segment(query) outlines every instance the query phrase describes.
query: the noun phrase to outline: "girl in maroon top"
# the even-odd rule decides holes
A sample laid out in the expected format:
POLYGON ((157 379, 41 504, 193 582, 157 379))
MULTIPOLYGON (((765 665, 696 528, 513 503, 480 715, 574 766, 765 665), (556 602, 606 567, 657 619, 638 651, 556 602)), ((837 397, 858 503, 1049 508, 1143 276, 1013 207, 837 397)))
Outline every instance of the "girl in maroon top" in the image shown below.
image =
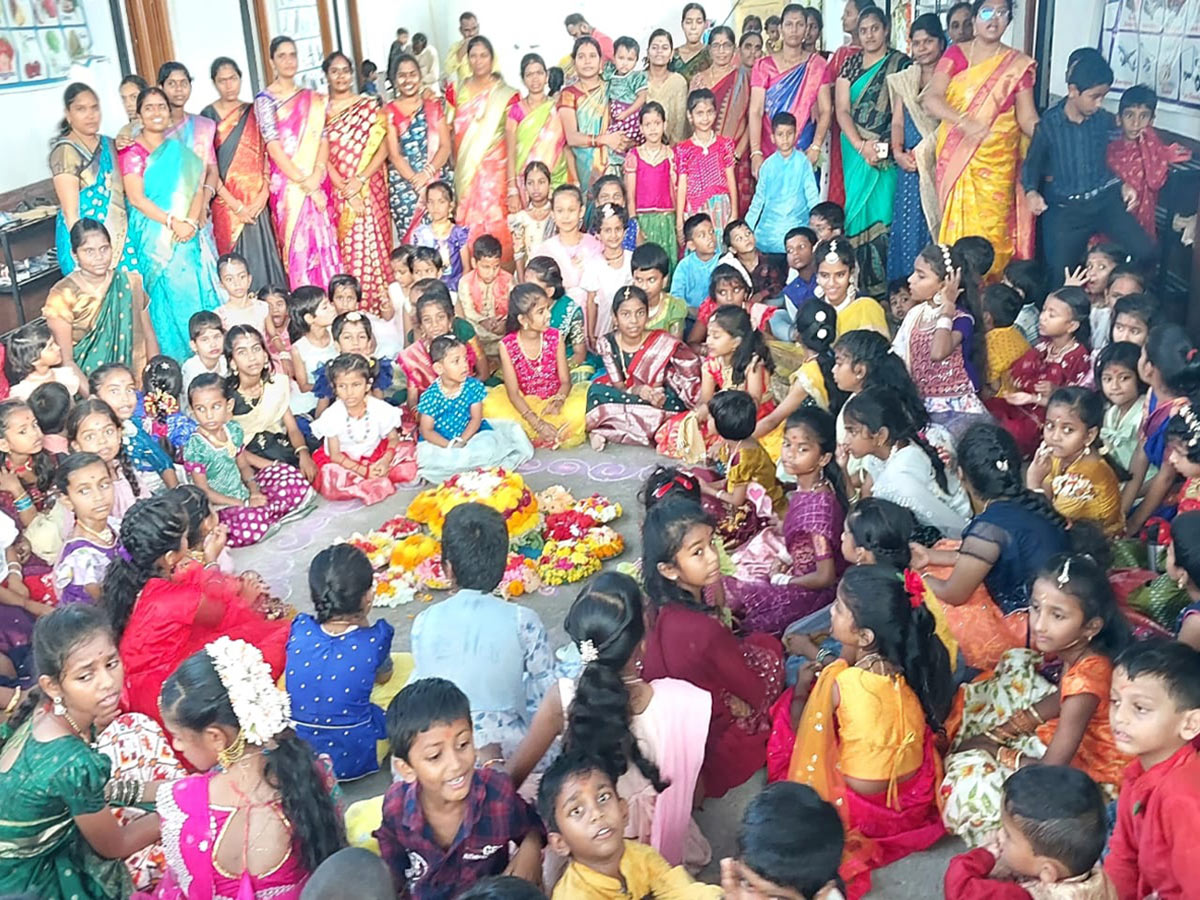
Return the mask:
POLYGON ((722 621, 719 558, 713 543, 714 523, 696 503, 684 497, 669 496, 649 509, 643 530, 643 575, 647 593, 656 611, 647 639, 642 677, 683 679, 709 692, 714 700, 701 778, 705 797, 719 797, 743 782, 765 765, 766 744, 770 729, 769 708, 783 687, 782 647, 771 635, 755 634, 739 639, 722 621))

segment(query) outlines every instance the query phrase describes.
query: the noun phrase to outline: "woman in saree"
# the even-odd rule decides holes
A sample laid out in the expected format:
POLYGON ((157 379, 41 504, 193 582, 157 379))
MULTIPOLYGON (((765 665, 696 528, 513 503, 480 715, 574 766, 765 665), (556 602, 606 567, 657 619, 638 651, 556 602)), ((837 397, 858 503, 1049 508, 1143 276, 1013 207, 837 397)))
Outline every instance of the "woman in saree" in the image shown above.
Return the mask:
POLYGON ((112 238, 113 253, 109 265, 129 271, 137 271, 136 250, 126 240, 126 209, 124 189, 117 163, 117 148, 113 140, 99 133, 101 117, 98 97, 88 85, 76 82, 67 87, 64 96, 64 116, 59 135, 52 144, 49 159, 52 180, 59 207, 56 223, 56 246, 58 263, 64 277, 72 273, 78 263, 71 251, 70 231, 81 218, 89 218, 106 225, 112 238))
POLYGON ((550 182, 551 190, 568 181, 579 182, 574 167, 574 155, 568 152, 564 127, 553 98, 548 91, 548 73, 541 55, 530 53, 521 59, 521 76, 528 94, 510 107, 505 127, 507 154, 506 176, 508 213, 518 213, 528 202, 523 174, 530 162, 542 162, 551 173, 550 182))
POLYGON ((647 45, 648 75, 648 85, 647 100, 659 103, 666 112, 666 137, 672 146, 690 136, 690 124, 687 117, 688 80, 681 74, 670 69, 673 50, 673 40, 669 32, 664 29, 656 29, 651 35, 647 45))
MULTIPOLYGON (((841 17, 841 29, 848 37, 848 41, 828 55, 824 80, 833 92, 842 67, 851 55, 860 52, 861 48, 858 44, 858 19, 860 11, 873 4, 871 0, 846 0, 841 17)), ((830 138, 827 179, 822 172, 822 197, 827 193, 827 199, 844 207, 846 198, 842 167, 842 146, 840 138, 840 124, 835 111, 830 129, 830 138)))
POLYGON ((342 261, 331 214, 332 190, 328 175, 329 144, 325 134, 328 101, 324 95, 294 84, 298 61, 296 46, 291 37, 277 36, 270 42, 269 51, 277 78, 255 97, 254 107, 271 164, 270 202, 276 233, 291 289, 308 285, 327 285, 333 276, 342 272, 342 261))
POLYGON ((1000 274, 1011 259, 1030 259, 1033 254, 1033 215, 1027 207, 1019 176, 1021 161, 1038 120, 1033 98, 1035 60, 1001 42, 1014 14, 1011 0, 975 0, 972 7, 975 18, 973 40, 949 48, 939 62, 922 99, 924 108, 941 123, 937 135, 935 180, 942 215, 936 240, 950 245, 967 234, 985 237, 995 250, 995 258, 988 275, 1000 274))
POLYGON ((384 108, 387 137, 389 203, 398 241, 402 244, 412 243, 412 233, 425 219, 422 197, 426 186, 431 182, 448 178, 445 168, 452 148, 449 126, 442 103, 437 98, 423 94, 421 66, 414 57, 404 54, 397 58, 395 70, 389 75, 397 96, 384 108))
POLYGON ((855 250, 858 262, 859 289, 869 296, 885 296, 887 282, 886 265, 889 234, 893 217, 898 168, 889 157, 887 141, 890 137, 892 106, 887 88, 887 77, 910 66, 911 58, 889 46, 890 25, 886 16, 878 7, 868 7, 859 15, 858 35, 862 50, 850 56, 839 73, 836 88, 836 112, 841 129, 842 171, 846 191, 845 214, 845 232, 855 250))
POLYGON ((603 63, 599 43, 589 35, 576 38, 572 54, 577 80, 562 90, 557 101, 557 111, 569 152, 574 158, 574 167, 582 194, 588 196, 595 181, 606 172, 610 152, 624 153, 628 149, 629 141, 623 133, 608 131, 609 118, 606 84, 602 78, 603 63))
POLYGON ((718 26, 710 33, 709 50, 712 62, 710 67, 696 74, 691 81, 690 90, 707 89, 713 92, 717 113, 715 131, 717 135, 729 138, 734 144, 735 171, 738 193, 738 208, 735 212, 736 217, 744 217, 753 196, 754 188, 751 171, 747 117, 751 93, 750 81, 751 69, 740 65, 734 33, 728 26, 718 26))
POLYGON ((392 228, 384 168, 387 162, 386 119, 376 98, 356 93, 353 66, 349 58, 340 52, 333 52, 324 61, 323 66, 330 89, 327 134, 329 145, 329 174, 334 191, 331 211, 337 230, 344 271, 357 279, 360 287, 360 307, 370 314, 377 315, 387 296, 389 258, 392 247, 392 228))
POLYGON ((512 241, 507 222, 506 190, 507 154, 505 131, 509 108, 520 98, 495 70, 495 57, 492 45, 486 37, 477 34, 468 41, 467 56, 473 75, 447 90, 447 104, 453 110, 455 157, 454 171, 458 219, 470 228, 469 243, 485 233, 501 241, 503 261, 510 262, 512 258, 512 241))
POLYGON ((240 100, 241 72, 236 62, 228 57, 220 57, 211 64, 210 75, 220 97, 201 111, 201 115, 216 123, 215 146, 219 180, 216 195, 211 206, 211 224, 218 254, 239 253, 247 262, 253 290, 259 291, 268 286, 286 283, 286 276, 270 215, 264 215, 269 197, 269 164, 254 105, 240 100))
POLYGON ((670 71, 682 75, 686 82, 691 82, 698 73, 708 68, 711 64, 710 47, 706 47, 703 40, 708 23, 706 12, 701 4, 694 2, 684 4, 681 22, 685 43, 674 51, 669 62, 670 71))
POLYGON ((592 448, 601 452, 609 441, 654 447, 656 433, 671 416, 694 406, 698 398, 700 383, 700 360, 688 346, 663 330, 646 331, 649 302, 645 293, 637 286, 625 286, 617 291, 613 301, 614 331, 598 340, 598 350, 606 372, 591 383, 587 395, 586 426, 592 448))
POLYGON ((71 228, 71 247, 79 266, 50 289, 41 312, 62 353, 62 365, 74 367, 81 383, 86 381, 86 374, 107 363, 120 363, 139 374, 148 360, 159 352, 149 316, 148 303, 140 274, 111 268, 113 246, 106 226, 93 219, 81 218, 71 228))
POLYGON ((165 137, 171 123, 168 99, 162 89, 150 87, 139 96, 138 112, 144 126, 136 139, 120 153, 120 164, 129 203, 129 238, 136 247, 145 288, 149 298, 149 317, 161 353, 183 362, 192 354, 187 323, 194 312, 214 309, 221 303, 216 288, 215 261, 203 250, 198 217, 209 196, 204 187, 206 163, 186 142, 165 137))
POLYGON ((940 216, 934 174, 936 162, 934 148, 937 122, 922 108, 921 101, 947 43, 940 19, 935 13, 918 16, 910 27, 909 35, 914 65, 887 77, 887 83, 892 105, 891 141, 896 162, 899 169, 894 205, 893 224, 887 258, 887 276, 889 280, 908 277, 912 272, 916 257, 938 231, 940 216))
POLYGON ((797 123, 797 148, 804 151, 814 166, 818 162, 822 145, 829 130, 832 114, 831 90, 825 82, 826 61, 818 53, 804 48, 808 21, 802 6, 792 3, 783 10, 781 30, 783 45, 777 53, 766 55, 754 65, 750 81, 749 127, 750 167, 756 177, 765 158, 775 151, 771 122, 776 113, 788 112, 795 116, 797 123))

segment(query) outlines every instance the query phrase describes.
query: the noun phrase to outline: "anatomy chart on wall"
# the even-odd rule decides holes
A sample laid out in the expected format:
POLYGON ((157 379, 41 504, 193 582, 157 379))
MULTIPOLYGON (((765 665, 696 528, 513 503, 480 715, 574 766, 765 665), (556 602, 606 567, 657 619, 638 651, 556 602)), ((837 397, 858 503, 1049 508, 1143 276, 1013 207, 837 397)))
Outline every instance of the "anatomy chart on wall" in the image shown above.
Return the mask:
POLYGON ((1200 108, 1200 0, 1106 0, 1099 48, 1107 56, 1114 71, 1114 89, 1120 91, 1137 84, 1152 85, 1159 97, 1160 110, 1192 110, 1200 108))
POLYGON ((0 89, 52 83, 65 80, 72 65, 84 63, 91 57, 92 39, 81 0, 0 0, 0 89))

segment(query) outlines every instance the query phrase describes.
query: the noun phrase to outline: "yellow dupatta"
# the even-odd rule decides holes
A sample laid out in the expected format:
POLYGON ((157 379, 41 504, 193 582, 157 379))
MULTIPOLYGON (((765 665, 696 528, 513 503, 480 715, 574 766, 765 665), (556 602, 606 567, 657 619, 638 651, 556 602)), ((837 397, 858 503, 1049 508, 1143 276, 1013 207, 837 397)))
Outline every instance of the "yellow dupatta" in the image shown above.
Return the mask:
MULTIPOLYGON (((297 140, 296 148, 290 155, 294 163, 301 172, 311 172, 315 168, 326 123, 328 101, 326 96, 315 91, 302 89, 278 107, 281 127, 284 121, 283 109, 289 102, 298 106, 286 118, 298 115, 304 116, 304 120, 295 131, 297 140), (299 108, 306 101, 308 107, 306 111, 299 108)), ((284 196, 287 212, 284 241, 286 246, 291 246, 291 239, 305 205, 306 193, 300 184, 289 180, 284 190, 284 196)))

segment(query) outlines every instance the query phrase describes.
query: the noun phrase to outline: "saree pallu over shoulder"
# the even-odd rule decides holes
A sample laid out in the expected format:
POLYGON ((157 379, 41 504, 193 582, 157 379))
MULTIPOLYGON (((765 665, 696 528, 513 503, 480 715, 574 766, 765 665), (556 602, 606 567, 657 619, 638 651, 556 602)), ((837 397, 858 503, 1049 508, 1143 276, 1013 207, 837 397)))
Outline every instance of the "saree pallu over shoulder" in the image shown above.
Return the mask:
MULTIPOLYGON (((387 185, 384 173, 381 169, 368 178, 364 178, 358 196, 363 211, 356 211, 348 199, 334 192, 332 211, 345 269, 359 280, 365 310, 376 314, 387 295, 387 281, 384 274, 392 244, 387 185)), ((344 179, 362 175, 384 143, 387 132, 384 114, 374 98, 363 97, 328 120, 329 164, 344 179)))
POLYGON ((83 371, 90 372, 106 363, 121 363, 135 371, 137 357, 145 359, 141 321, 134 309, 135 294, 130 274, 120 269, 113 272, 102 296, 93 296, 85 293, 71 275, 61 280, 51 288, 42 310, 43 315, 60 319, 72 326, 73 358, 83 371))
POLYGON ((936 150, 936 185, 942 216, 938 240, 948 244, 967 234, 979 234, 989 239, 997 253, 990 274, 1001 272, 1012 258, 1032 259, 1034 244, 1033 218, 1020 185, 1020 166, 1028 145, 1016 117, 1015 100, 1018 93, 1032 88, 1036 63, 1031 57, 1011 48, 970 67, 960 49, 952 47, 938 64, 938 70, 951 76, 946 97, 950 105, 962 114, 989 126, 978 138, 967 135, 960 128, 943 122, 938 131, 936 150))
POLYGON ((815 124, 813 114, 819 91, 826 79, 827 60, 814 52, 808 59, 783 72, 780 71, 773 57, 767 56, 755 63, 751 84, 764 87, 764 111, 762 124, 762 148, 768 155, 775 150, 771 120, 776 113, 791 112, 797 119, 797 147, 804 150, 809 148, 815 135, 815 124))
MULTIPOLYGON (((561 91, 557 105, 558 109, 573 109, 576 114, 576 129, 582 135, 596 137, 606 132, 609 124, 609 111, 605 86, 603 82, 589 93, 577 84, 568 85, 561 91)), ((592 185, 606 171, 608 163, 608 151, 606 147, 569 147, 568 151, 575 155, 576 168, 581 188, 586 196, 592 185)))
MULTIPOLYGON (((249 207, 267 185, 267 159, 265 146, 254 105, 249 103, 221 118, 213 106, 205 107, 201 115, 215 122, 215 149, 218 174, 226 190, 241 204, 249 207)), ((252 289, 257 291, 271 284, 285 284, 287 277, 279 253, 279 247, 269 213, 259 215, 253 223, 244 224, 229 206, 217 196, 211 205, 211 221, 214 239, 219 253, 237 252, 246 258, 252 278, 252 289)))
POLYGON ((930 234, 937 234, 940 226, 941 205, 936 186, 936 150, 938 121, 926 113, 922 105, 921 66, 911 65, 903 70, 887 76, 886 83, 891 96, 900 98, 905 110, 922 137, 918 144, 906 148, 916 158, 920 187, 920 202, 930 234))
MULTIPOLYGON (((446 120, 446 114, 440 99, 424 99, 411 115, 404 113, 396 100, 384 107, 384 112, 396 130, 399 150, 414 171, 419 173, 435 157, 441 146, 439 139, 439 128, 446 120)), ((420 196, 395 168, 388 165, 389 204, 399 242, 404 244, 412 243, 413 233, 426 219, 423 203, 420 196)), ((436 179, 446 179, 445 169, 434 174, 436 179)))
POLYGON ((457 198, 456 219, 469 225, 471 244, 479 235, 490 234, 501 242, 504 261, 512 260, 512 240, 507 223, 506 190, 506 155, 505 127, 509 109, 519 98, 515 91, 498 76, 489 86, 471 93, 469 79, 448 93, 448 100, 454 109, 455 183, 457 198))
MULTIPOLYGON (((555 102, 548 100, 534 109, 526 112, 517 122, 515 133, 516 156, 514 168, 518 182, 522 207, 528 203, 523 174, 529 163, 539 161, 545 164, 551 173, 551 189, 555 188, 567 182, 569 177, 566 155, 567 149, 564 130, 555 102)), ((519 107, 514 105, 513 114, 519 107)))
MULTIPOLYGON (((128 271, 137 271, 136 249, 127 240, 127 216, 124 189, 118 165, 118 153, 112 137, 100 136, 96 151, 92 152, 65 137, 59 138, 52 144, 49 161, 51 175, 70 174, 79 178, 79 218, 92 218, 104 224, 109 232, 113 252, 110 266, 128 271)), ((70 235, 61 209, 56 218, 55 244, 58 262, 63 275, 69 275, 77 266, 70 246, 70 235)))
MULTIPOLYGON (((270 182, 270 200, 276 235, 292 288, 308 285, 327 285, 331 278, 342 271, 342 262, 330 214, 332 191, 327 177, 319 190, 311 196, 306 194, 300 184, 291 182, 272 160, 270 182)), ((255 105, 263 135, 267 143, 274 139, 279 140, 284 151, 302 172, 311 172, 315 167, 324 134, 328 102, 325 96, 309 89, 301 89, 284 101, 279 101, 265 89, 256 96, 255 105)))

